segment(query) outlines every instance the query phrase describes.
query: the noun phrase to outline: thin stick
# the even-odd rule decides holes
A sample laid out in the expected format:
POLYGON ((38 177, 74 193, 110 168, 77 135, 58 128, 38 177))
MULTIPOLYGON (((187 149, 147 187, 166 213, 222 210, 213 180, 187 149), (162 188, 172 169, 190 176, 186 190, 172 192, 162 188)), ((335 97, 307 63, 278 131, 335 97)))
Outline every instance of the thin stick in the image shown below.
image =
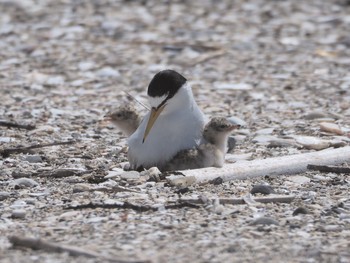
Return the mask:
POLYGON ((193 61, 188 63, 188 66, 194 66, 205 62, 214 58, 222 56, 228 52, 225 50, 218 50, 210 53, 206 53, 200 56, 196 59, 193 61))
POLYGON ((207 183, 212 180, 219 177, 223 179, 224 182, 234 180, 251 179, 268 175, 272 176, 283 175, 288 175, 306 172, 307 170, 307 165, 311 163, 319 165, 335 165, 347 162, 350 162, 350 146, 334 149, 328 149, 320 151, 300 154, 257 160, 242 162, 231 164, 227 164, 220 168, 207 168, 178 171, 187 176, 191 176, 195 178, 195 183, 207 183))
POLYGON ((32 124, 21 124, 14 122, 7 121, 3 120, 0 120, 0 126, 3 126, 9 128, 15 128, 31 130, 35 129, 36 126, 32 124))
MULTIPOLYGON (((295 196, 291 195, 273 195, 275 196, 253 198, 253 201, 261 203, 288 203, 292 202, 295 198, 295 196)), ((220 198, 219 200, 220 204, 241 205, 246 204, 246 201, 242 198, 220 198)), ((196 204, 203 204, 203 201, 200 199, 180 199, 179 202, 184 202, 196 204)))
MULTIPOLYGON (((147 212, 152 211, 154 212, 159 210, 159 208, 157 207, 152 206, 148 205, 141 205, 133 204, 128 202, 124 202, 112 204, 96 203, 95 203, 90 202, 90 203, 81 205, 71 206, 67 207, 66 209, 80 210, 81 209, 94 209, 98 208, 107 209, 129 209, 133 210, 137 212, 147 212)), ((200 207, 194 204, 185 202, 180 202, 182 203, 168 204, 163 207, 166 209, 178 209, 187 207, 190 208, 198 208, 200 207)))
POLYGON ((64 145, 74 144, 76 142, 71 140, 70 141, 58 142, 49 143, 45 144, 38 144, 30 146, 25 147, 11 148, 5 148, 1 150, 0 151, 0 155, 4 156, 2 157, 7 157, 12 154, 17 153, 26 153, 31 150, 33 149, 47 147, 51 146, 64 145))
POLYGON ((163 46, 172 46, 181 48, 188 47, 194 48, 196 49, 200 49, 215 50, 222 49, 222 46, 215 43, 202 42, 190 43, 181 41, 165 42, 153 41, 133 40, 133 41, 129 43, 135 45, 140 45, 140 44, 144 45, 163 46))
POLYGON ((312 170, 314 170, 322 172, 342 173, 350 173, 350 167, 341 167, 335 166, 317 165, 309 164, 308 166, 307 164, 307 169, 312 170))
POLYGON ((14 247, 23 247, 30 248, 36 250, 43 250, 52 252, 61 253, 65 252, 72 256, 84 256, 90 258, 96 258, 100 262, 104 262, 106 261, 116 263, 145 263, 151 261, 139 260, 134 260, 136 261, 118 259, 107 257, 101 255, 96 252, 90 250, 88 251, 82 248, 76 247, 75 246, 58 244, 59 243, 48 242, 38 238, 26 238, 15 236, 7 237, 14 247))
POLYGON ((143 107, 148 110, 150 110, 149 107, 144 104, 138 100, 136 98, 126 91, 123 91, 136 102, 143 107))

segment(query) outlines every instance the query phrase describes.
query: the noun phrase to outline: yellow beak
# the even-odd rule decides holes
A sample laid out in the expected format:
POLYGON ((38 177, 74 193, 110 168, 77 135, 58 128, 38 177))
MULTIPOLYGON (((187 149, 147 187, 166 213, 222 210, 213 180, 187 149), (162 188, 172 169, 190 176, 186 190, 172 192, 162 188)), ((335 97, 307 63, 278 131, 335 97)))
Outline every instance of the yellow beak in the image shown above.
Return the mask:
POLYGON ((143 139, 143 144, 145 140, 154 124, 160 114, 163 110, 165 106, 165 103, 164 105, 157 109, 152 107, 150 115, 146 128, 143 139))

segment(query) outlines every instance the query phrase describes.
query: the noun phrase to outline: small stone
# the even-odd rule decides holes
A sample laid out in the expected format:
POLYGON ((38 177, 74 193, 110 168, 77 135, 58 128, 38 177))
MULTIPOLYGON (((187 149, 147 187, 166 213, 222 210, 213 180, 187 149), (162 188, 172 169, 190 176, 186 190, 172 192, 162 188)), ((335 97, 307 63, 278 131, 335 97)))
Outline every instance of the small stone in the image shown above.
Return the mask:
POLYGON ((120 77, 120 75, 119 71, 116 70, 110 67, 107 67, 103 68, 97 71, 97 73, 96 73, 98 77, 107 78, 113 77, 114 78, 120 77))
POLYGON ((82 192, 90 191, 91 188, 92 190, 92 187, 88 184, 76 184, 73 188, 73 193, 77 193, 82 192))
POLYGON ((18 188, 23 187, 27 187, 29 188, 34 187, 40 185, 37 182, 31 179, 27 178, 19 178, 14 180, 8 185, 11 187, 18 188))
POLYGON ((328 114, 321 111, 314 111, 309 113, 304 116, 305 119, 308 120, 320 119, 329 117, 329 115, 328 114))
POLYGON ((127 171, 129 172, 125 172, 120 175, 121 179, 139 179, 140 177, 140 173, 136 171, 127 171))
POLYGON ((263 128, 265 129, 261 129, 257 131, 256 132, 257 135, 267 135, 272 134, 275 128, 263 128))
POLYGON ((250 192, 251 194, 255 194, 259 193, 264 195, 268 195, 274 193, 275 193, 275 192, 271 186, 267 185, 254 185, 254 186, 250 192))
POLYGON ((41 163, 43 161, 41 156, 37 155, 27 155, 24 159, 24 160, 29 162, 30 163, 41 163))
POLYGON ((223 183, 224 182, 222 178, 220 177, 218 177, 214 179, 209 181, 209 183, 215 185, 219 185, 223 183))
POLYGON ((125 172, 123 169, 119 168, 115 168, 114 170, 110 171, 108 171, 108 174, 103 178, 109 179, 113 178, 118 177, 125 172))
POLYGON ((330 147, 330 143, 329 142, 315 137, 309 136, 294 136, 294 137, 299 144, 308 149, 319 150, 325 149, 330 147))
POLYGON ((31 173, 27 171, 23 172, 25 171, 21 171, 16 169, 16 170, 13 171, 11 175, 12 175, 13 178, 17 178, 30 177, 31 175, 31 173))
POLYGON ((275 220, 269 217, 261 217, 257 219, 250 223, 250 225, 279 225, 278 221, 275 220))
POLYGON ((11 218, 21 219, 25 218, 26 212, 25 210, 21 209, 16 209, 18 210, 13 210, 11 216, 11 218))
POLYGON ((295 216, 299 214, 307 214, 309 213, 307 209, 303 207, 298 207, 298 208, 294 210, 292 215, 295 216))
POLYGON ((244 161, 248 160, 252 158, 252 153, 246 153, 244 154, 227 154, 225 155, 225 159, 226 161, 231 163, 233 162, 244 161))
POLYGON ((80 62, 78 65, 79 70, 83 71, 87 71, 93 69, 95 67, 95 63, 91 61, 82 61, 84 62, 80 62))
POLYGON ((339 135, 343 135, 344 133, 341 128, 337 124, 333 123, 325 122, 321 122, 320 125, 320 130, 323 131, 339 135))
POLYGON ((196 179, 194 176, 185 176, 187 177, 181 176, 172 175, 166 178, 166 179, 168 183, 172 186, 183 187, 187 187, 195 183, 196 179))
POLYGON ((228 150, 227 148, 227 152, 232 152, 234 149, 236 145, 236 140, 233 136, 229 136, 231 137, 228 137, 227 146, 228 150))
POLYGON ((228 119, 231 123, 241 126, 241 127, 246 126, 246 122, 243 120, 237 117, 233 116, 231 117, 228 118, 228 119))
POLYGON ((217 89, 222 89, 239 90, 251 90, 252 88, 252 86, 250 84, 246 83, 214 83, 214 87, 217 89))
POLYGON ((271 141, 275 141, 277 138, 273 136, 269 135, 257 135, 257 136, 253 138, 252 142, 262 144, 269 143, 271 141))
POLYGON ((269 148, 281 148, 286 147, 284 148, 291 147, 296 147, 297 145, 297 144, 294 140, 284 139, 276 139, 276 140, 269 141, 271 142, 266 146, 269 148))
POLYGON ((63 76, 53 76, 48 78, 45 84, 46 84, 50 86, 56 86, 63 85, 65 82, 65 80, 63 76))
POLYGON ((10 193, 6 192, 0 192, 0 201, 2 201, 8 198, 9 196, 10 198, 10 193))
POLYGON ((161 174, 160 170, 156 167, 150 167, 152 168, 148 169, 148 173, 150 177, 160 176, 161 174))
POLYGON ((296 175, 294 176, 287 177, 289 178, 286 180, 299 184, 305 184, 310 182, 311 181, 310 178, 309 178, 305 176, 296 175))

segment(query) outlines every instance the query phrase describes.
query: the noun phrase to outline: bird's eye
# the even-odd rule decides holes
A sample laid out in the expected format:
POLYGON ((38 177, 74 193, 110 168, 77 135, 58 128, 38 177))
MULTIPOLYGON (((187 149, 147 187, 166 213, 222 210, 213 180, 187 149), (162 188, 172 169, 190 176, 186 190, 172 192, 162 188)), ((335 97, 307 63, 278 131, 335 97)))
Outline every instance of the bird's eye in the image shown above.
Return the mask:
POLYGON ((219 128, 223 129, 227 128, 227 125, 223 124, 219 126, 221 127, 219 128))

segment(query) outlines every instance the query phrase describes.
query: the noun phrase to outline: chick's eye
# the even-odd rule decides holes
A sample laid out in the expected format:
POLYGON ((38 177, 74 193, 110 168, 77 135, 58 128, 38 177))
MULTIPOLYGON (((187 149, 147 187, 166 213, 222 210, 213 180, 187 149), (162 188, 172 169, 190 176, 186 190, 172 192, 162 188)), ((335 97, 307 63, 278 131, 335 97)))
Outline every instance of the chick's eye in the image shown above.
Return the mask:
POLYGON ((220 124, 220 128, 223 129, 227 128, 227 125, 222 124, 221 126, 220 124))

